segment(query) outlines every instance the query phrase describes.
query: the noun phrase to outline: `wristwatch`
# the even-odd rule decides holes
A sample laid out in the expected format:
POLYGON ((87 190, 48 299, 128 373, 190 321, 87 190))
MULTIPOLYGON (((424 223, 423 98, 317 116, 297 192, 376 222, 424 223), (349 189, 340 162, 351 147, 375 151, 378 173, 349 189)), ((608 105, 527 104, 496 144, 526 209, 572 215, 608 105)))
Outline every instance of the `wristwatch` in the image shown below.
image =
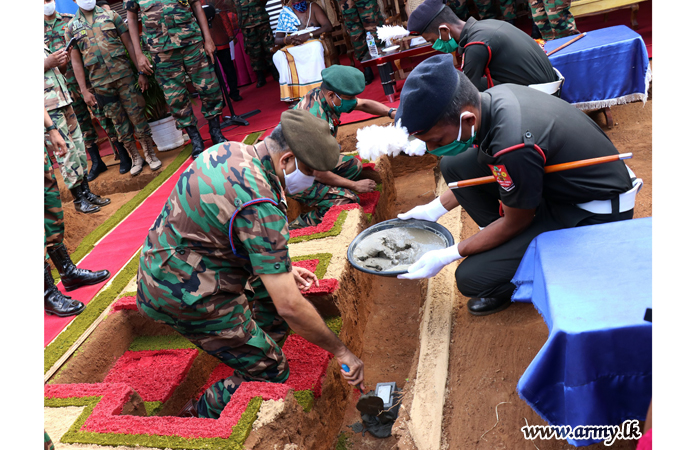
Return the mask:
POLYGON ((139 71, 138 73, 139 77, 140 75, 144 75, 144 72, 143 71, 139 71))
POLYGON ((392 111, 393 112, 397 111, 396 110, 396 108, 390 108, 387 115, 391 118, 392 111))
POLYGON ((52 130, 56 130, 57 129, 56 125, 52 123, 50 126, 44 128, 47 133, 52 130))

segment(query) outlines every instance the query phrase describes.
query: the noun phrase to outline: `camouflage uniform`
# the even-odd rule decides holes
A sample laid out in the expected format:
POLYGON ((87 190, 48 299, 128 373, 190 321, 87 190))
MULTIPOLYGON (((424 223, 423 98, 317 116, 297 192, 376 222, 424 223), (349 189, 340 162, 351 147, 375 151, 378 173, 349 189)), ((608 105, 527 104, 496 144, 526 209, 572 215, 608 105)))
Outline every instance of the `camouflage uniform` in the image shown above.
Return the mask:
POLYGON ((136 86, 136 81, 124 46, 120 38, 121 34, 128 33, 128 29, 118 14, 95 6, 93 13, 93 24, 89 23, 80 8, 77 15, 67 24, 65 37, 67 41, 76 36, 83 36, 75 43, 75 48, 80 51, 84 67, 97 100, 105 114, 115 123, 119 141, 124 144, 134 142, 134 134, 138 140, 150 139, 151 131, 144 115, 145 100, 136 86))
MULTIPOLYGON (((81 94, 80 88, 75 77, 71 62, 69 60, 65 75, 69 91, 73 101, 72 105, 82 132, 85 146, 89 147, 96 143, 98 136, 97 132, 94 128, 88 107, 84 101, 81 94)), ((72 20, 74 16, 70 14, 63 14, 56 12, 56 17, 51 24, 44 19, 44 42, 51 52, 64 48, 67 43, 65 39, 65 34, 68 23, 72 20)), ((116 143, 117 137, 113 123, 107 119, 103 111, 98 108, 92 108, 92 113, 97 119, 111 141, 116 143)))
POLYGON ((44 430, 44 450, 54 450, 55 448, 53 443, 48 434, 44 430))
POLYGON ((348 35, 349 35, 355 51, 355 58, 361 61, 370 54, 366 44, 366 32, 371 32, 375 38, 375 43, 379 42, 377 37, 376 30, 378 25, 382 25, 384 21, 376 0, 338 0, 343 19, 348 35))
POLYGON ((257 72, 263 72, 272 67, 272 57, 270 51, 274 45, 274 36, 269 21, 269 15, 265 9, 265 0, 240 0, 239 19, 240 17, 240 28, 243 34, 246 54, 249 56, 252 69, 257 72))
POLYGON ((447 0, 446 3, 448 7, 450 7, 460 20, 466 21, 469 16, 468 4, 467 0, 447 0))
MULTIPOLYGON (((514 20, 517 18, 515 0, 499 0, 500 7, 504 20, 514 20)), ((475 0, 476 5, 481 19, 495 19, 496 17, 491 7, 493 2, 490 0, 475 0)))
MULTIPOLYGON (((58 245, 63 242, 64 234, 64 223, 62 205, 60 198, 60 193, 55 176, 51 160, 45 146, 44 189, 44 228, 45 232, 44 241, 44 247, 50 247, 58 245)), ((67 143, 68 140, 67 136, 62 136, 67 143)))
MULTIPOLYGON (((278 314, 273 303, 258 276, 262 274, 278 274, 290 272, 292 267, 287 245, 289 235, 286 217, 287 208, 284 193, 269 156, 261 159, 254 147, 234 142, 214 145, 203 152, 181 176, 144 242, 137 278, 137 304, 141 313, 159 322, 168 324, 202 349, 236 370, 240 378, 252 381, 285 382, 289 375, 289 365, 280 347, 289 327, 278 314)), ((234 390, 234 377, 214 384, 201 398, 199 404, 200 415, 217 418, 234 390)))
MULTIPOLYGON (((64 156, 56 156, 64 182, 69 190, 75 188, 81 184, 87 170, 87 159, 81 130, 71 104, 72 102, 65 78, 56 67, 44 72, 44 105, 54 123, 66 142, 67 151, 64 156)), ((43 51, 46 58, 50 52, 46 46, 43 51)), ((51 145, 48 135, 45 136, 46 145, 51 145)))
MULTIPOLYGON (((315 208, 314 210, 302 214, 289 224, 290 229, 295 229, 317 225, 322 221, 325 214, 332 206, 353 203, 359 203, 359 197, 351 190, 336 186, 330 186, 314 181, 313 185, 302 192, 289 196, 304 205, 315 208)), ((329 122, 332 135, 336 136, 340 122, 339 117, 325 99, 320 88, 316 88, 305 95, 293 109, 300 109, 309 111, 314 115, 329 122)), ((331 172, 342 177, 352 180, 356 180, 362 172, 362 162, 353 156, 341 155, 337 166, 331 172)))
POLYGON ((546 41, 571 35, 579 34, 574 18, 569 9, 572 0, 529 0, 532 13, 533 20, 539 29, 543 39, 546 41))
POLYGON ((201 111, 207 120, 214 119, 223 112, 223 99, 214 69, 209 63, 204 48, 201 30, 189 5, 200 0, 124 0, 124 9, 138 14, 140 10, 143 27, 143 36, 147 51, 151 53, 155 67, 155 75, 164 92, 166 101, 177 122, 177 128, 181 129, 197 125, 186 84, 188 76, 197 91, 202 104, 201 111))

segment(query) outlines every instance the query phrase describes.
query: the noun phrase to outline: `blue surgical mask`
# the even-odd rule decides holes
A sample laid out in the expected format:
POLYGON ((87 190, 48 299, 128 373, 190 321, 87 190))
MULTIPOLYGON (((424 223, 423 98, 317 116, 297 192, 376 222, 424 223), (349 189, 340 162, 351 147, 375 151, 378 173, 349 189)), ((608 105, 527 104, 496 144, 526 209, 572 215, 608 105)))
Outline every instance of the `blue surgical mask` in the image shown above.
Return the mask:
POLYGON ((446 41, 442 40, 441 34, 438 35, 438 38, 432 46, 435 50, 446 53, 451 53, 455 51, 459 46, 455 39, 451 37, 449 30, 447 28, 448 34, 448 40, 446 41))
POLYGON ((337 94, 335 94, 337 98, 342 102, 339 106, 332 105, 334 110, 339 116, 342 113, 348 113, 352 111, 356 107, 357 103, 357 99, 349 100, 343 99, 337 94))
POLYGON ((474 125, 471 129, 471 137, 466 141, 461 141, 462 123, 462 117, 469 112, 465 112, 460 115, 460 126, 457 140, 447 145, 439 147, 433 150, 428 150, 428 153, 438 156, 455 156, 465 151, 469 148, 472 147, 476 137, 474 133, 474 125))
POLYGON ((300 171, 297 164, 296 157, 295 160, 295 170, 288 175, 283 167, 283 171, 285 180, 285 185, 288 192, 293 195, 303 191, 311 187, 315 180, 315 177, 312 175, 307 175, 300 171))

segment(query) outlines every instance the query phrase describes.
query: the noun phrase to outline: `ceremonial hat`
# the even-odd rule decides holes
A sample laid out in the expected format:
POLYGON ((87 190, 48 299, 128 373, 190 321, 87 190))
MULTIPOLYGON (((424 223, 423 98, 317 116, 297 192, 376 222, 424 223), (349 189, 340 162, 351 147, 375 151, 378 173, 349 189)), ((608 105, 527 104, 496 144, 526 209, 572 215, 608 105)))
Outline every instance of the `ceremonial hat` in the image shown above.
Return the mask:
POLYGON ((322 70, 321 75, 326 88, 339 94, 345 95, 356 96, 365 90, 365 80, 363 72, 353 67, 340 65, 333 65, 322 70))
POLYGON ((338 143, 332 135, 327 121, 317 117, 305 110, 285 110, 281 116, 282 133, 289 147, 295 156, 306 165, 315 170, 322 171, 329 171, 335 168, 339 162, 340 151, 338 143))
POLYGON ((411 13, 407 23, 407 28, 411 35, 421 35, 429 25, 446 6, 443 0, 427 0, 422 3, 411 13))
POLYGON ((426 59, 413 69, 408 76, 402 89, 400 103, 395 118, 395 123, 401 122, 401 126, 405 127, 410 135, 426 132, 436 124, 448 108, 459 86, 459 74, 453 65, 453 59, 451 54, 441 54, 426 59))

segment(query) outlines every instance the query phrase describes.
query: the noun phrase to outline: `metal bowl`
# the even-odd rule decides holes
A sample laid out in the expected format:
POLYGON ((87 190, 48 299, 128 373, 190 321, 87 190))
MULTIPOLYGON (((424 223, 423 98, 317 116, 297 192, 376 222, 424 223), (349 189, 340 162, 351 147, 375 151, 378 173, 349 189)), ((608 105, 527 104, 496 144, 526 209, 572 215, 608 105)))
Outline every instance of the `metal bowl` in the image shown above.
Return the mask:
POLYGON ((393 277, 402 274, 407 273, 407 270, 387 271, 377 271, 363 267, 355 259, 353 255, 356 246, 366 238, 375 233, 386 229, 398 227, 401 228, 416 228, 426 230, 432 232, 442 238, 445 243, 445 248, 454 245, 454 240, 449 230, 440 224, 428 221, 415 219, 403 220, 396 218, 376 224, 366 229, 353 239, 348 248, 347 253, 347 259, 354 268, 363 272, 375 275, 393 277))

